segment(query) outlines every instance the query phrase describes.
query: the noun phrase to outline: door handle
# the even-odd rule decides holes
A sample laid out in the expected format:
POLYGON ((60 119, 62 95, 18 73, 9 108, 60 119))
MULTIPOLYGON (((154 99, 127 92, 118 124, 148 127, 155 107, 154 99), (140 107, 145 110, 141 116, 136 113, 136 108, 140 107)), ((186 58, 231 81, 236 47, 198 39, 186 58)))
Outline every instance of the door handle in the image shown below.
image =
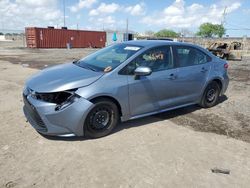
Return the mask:
POLYGON ((204 73, 208 71, 209 70, 204 67, 202 67, 201 72, 204 73))
POLYGON ((168 79, 173 80, 177 78, 177 76, 176 75, 172 73, 172 75, 171 73, 168 77, 168 79))

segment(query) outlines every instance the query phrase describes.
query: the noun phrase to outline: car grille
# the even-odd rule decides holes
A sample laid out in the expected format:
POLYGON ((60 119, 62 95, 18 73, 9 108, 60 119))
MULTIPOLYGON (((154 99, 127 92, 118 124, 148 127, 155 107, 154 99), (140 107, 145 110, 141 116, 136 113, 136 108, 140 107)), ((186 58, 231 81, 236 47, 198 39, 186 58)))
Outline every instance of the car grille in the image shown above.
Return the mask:
POLYGON ((48 130, 47 129, 43 121, 33 105, 31 105, 27 99, 28 98, 24 95, 23 94, 24 108, 24 109, 29 117, 30 117, 35 124, 44 131, 48 130))

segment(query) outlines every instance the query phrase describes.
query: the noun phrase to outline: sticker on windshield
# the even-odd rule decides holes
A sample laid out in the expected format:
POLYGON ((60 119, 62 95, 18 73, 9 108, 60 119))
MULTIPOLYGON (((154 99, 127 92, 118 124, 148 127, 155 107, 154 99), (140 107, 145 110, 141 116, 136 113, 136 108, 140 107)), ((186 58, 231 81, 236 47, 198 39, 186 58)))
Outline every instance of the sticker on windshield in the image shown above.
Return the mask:
POLYGON ((111 68, 113 67, 109 66, 105 68, 104 71, 106 73, 111 71, 113 69, 111 68))
POLYGON ((132 46, 128 46, 123 49, 125 50, 137 51, 141 48, 140 47, 132 46))

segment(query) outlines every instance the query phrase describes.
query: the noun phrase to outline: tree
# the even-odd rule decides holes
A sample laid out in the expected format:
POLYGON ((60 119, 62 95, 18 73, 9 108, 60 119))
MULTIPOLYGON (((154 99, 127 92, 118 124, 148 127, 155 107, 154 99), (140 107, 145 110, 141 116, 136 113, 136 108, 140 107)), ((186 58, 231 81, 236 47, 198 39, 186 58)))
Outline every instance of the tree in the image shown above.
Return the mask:
POLYGON ((4 35, 1 31, 0 34, 0 35, 4 35))
POLYGON ((222 37, 225 33, 226 31, 223 25, 219 24, 205 23, 204 23, 200 25, 199 30, 197 33, 198 36, 205 37, 211 37, 215 36, 222 37))
POLYGON ((216 24, 215 26, 215 30, 214 34, 221 38, 226 32, 226 30, 223 25, 219 24, 216 24))
POLYGON ((155 34, 156 37, 167 37, 174 38, 179 37, 179 34, 172 30, 164 29, 162 30, 161 30, 156 33, 155 34))

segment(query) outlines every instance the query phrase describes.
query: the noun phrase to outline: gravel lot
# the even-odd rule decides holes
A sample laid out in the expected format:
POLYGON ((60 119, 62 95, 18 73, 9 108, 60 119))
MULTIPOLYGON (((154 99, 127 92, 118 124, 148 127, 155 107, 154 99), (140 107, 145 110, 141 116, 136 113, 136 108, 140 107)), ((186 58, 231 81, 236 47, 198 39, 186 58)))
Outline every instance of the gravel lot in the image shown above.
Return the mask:
POLYGON ((62 49, 50 49, 34 50, 22 48, 12 43, 0 42, 0 120, 1 124, 0 139, 0 187, 141 187, 223 187, 247 187, 250 183, 250 96, 250 57, 244 57, 243 61, 230 61, 229 73, 230 77, 230 84, 226 95, 221 97, 220 102, 217 106, 209 109, 202 109, 197 106, 193 106, 137 120, 126 122, 118 126, 114 134, 107 137, 95 140, 85 140, 81 138, 50 138, 41 136, 26 122, 22 112, 22 89, 25 79, 42 68, 70 61, 75 58, 79 58, 96 50, 94 49, 74 49, 70 50, 62 49), (231 175, 215 174, 210 171, 215 167, 229 169, 231 175))

